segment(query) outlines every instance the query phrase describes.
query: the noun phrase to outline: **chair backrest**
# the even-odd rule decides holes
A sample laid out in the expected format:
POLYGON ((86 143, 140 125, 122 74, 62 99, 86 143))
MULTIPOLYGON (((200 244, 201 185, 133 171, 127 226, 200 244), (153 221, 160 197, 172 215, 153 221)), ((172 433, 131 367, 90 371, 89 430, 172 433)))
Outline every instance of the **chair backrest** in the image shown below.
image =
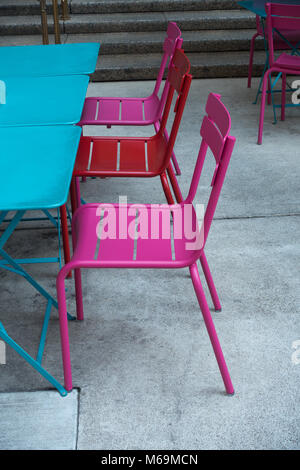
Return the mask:
POLYGON ((163 46, 163 54, 158 74, 155 85, 154 92, 156 94, 158 94, 163 77, 168 61, 169 61, 169 65, 176 48, 181 48, 182 44, 181 31, 175 22, 169 22, 167 30, 167 35, 164 41, 163 46))
MULTIPOLYGON (((274 65, 274 31, 278 36, 279 31, 288 32, 295 31, 299 32, 300 28, 300 5, 291 5, 271 3, 267 3, 265 7, 267 16, 266 23, 266 29, 268 41, 269 49, 269 58, 270 66, 274 65)), ((287 48, 290 46, 287 40, 287 48)))
POLYGON ((206 115, 203 120, 200 132, 202 139, 198 156, 188 195, 184 203, 192 204, 196 194, 199 182, 208 148, 210 149, 215 159, 216 164, 211 184, 212 188, 208 201, 204 216, 204 244, 205 244, 218 201, 224 180, 235 143, 235 138, 229 135, 231 124, 231 119, 228 111, 222 102, 219 94, 210 93, 207 100, 206 107, 206 115))
MULTIPOLYGON (((173 56, 176 49, 180 49, 183 41, 181 37, 181 31, 175 22, 169 22, 167 30, 167 35, 164 41, 163 46, 163 54, 160 66, 153 93, 158 96, 162 81, 167 65, 167 63, 170 68, 171 61, 173 56)), ((167 82, 166 82, 160 98, 159 115, 160 117, 162 112, 165 102, 168 91, 168 86, 167 82)))
POLYGON ((181 120, 191 83, 193 77, 189 74, 190 68, 190 64, 189 60, 182 49, 176 49, 169 66, 169 70, 166 82, 168 85, 168 92, 161 120, 161 124, 159 129, 158 134, 164 135, 173 99, 175 93, 178 94, 174 109, 174 118, 172 126, 165 150, 163 161, 163 167, 167 168, 169 164, 181 120))

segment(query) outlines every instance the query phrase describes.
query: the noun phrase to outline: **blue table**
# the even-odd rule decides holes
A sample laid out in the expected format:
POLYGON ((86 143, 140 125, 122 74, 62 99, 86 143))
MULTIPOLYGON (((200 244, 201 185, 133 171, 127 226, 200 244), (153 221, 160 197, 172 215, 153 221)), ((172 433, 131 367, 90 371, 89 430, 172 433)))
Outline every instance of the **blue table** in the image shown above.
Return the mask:
POLYGON ((95 69, 99 51, 100 43, 77 43, 75 44, 43 45, 27 46, 0 47, 0 79, 7 76, 53 76, 66 75, 89 74, 93 73, 95 69))
POLYGON ((56 220, 48 210, 56 208, 61 210, 66 203, 82 128, 74 125, 80 120, 89 80, 88 74, 94 72, 100 44, 74 44, 67 45, 7 47, 0 48, 0 165, 2 172, 0 199, 0 226, 4 228, 0 238, 0 267, 23 277, 46 299, 47 304, 36 360, 9 336, 0 321, 0 337, 53 385, 63 397, 67 393, 63 386, 42 367, 42 361, 49 319, 52 307, 58 307, 56 300, 24 269, 22 265, 40 262, 57 262, 61 258, 41 258, 15 259, 4 250, 4 246, 28 210, 42 210, 58 229, 60 242, 60 219, 58 211, 56 220), (6 216, 13 211, 13 217, 6 216))
MULTIPOLYGON (((251 11, 259 16, 264 18, 266 17, 265 6, 266 3, 272 3, 271 1, 265 0, 244 0, 237 2, 237 3, 244 8, 250 11, 251 11)), ((273 3, 286 4, 293 4, 298 5, 300 4, 300 0, 275 0, 277 1, 273 1, 273 3)))
POLYGON ((2 175, 0 197, 0 225, 4 225, 5 220, 9 211, 17 211, 5 228, 0 237, 0 268, 10 271, 25 278, 47 301, 45 316, 37 356, 34 360, 27 352, 9 336, 1 322, 0 323, 0 338, 8 344, 55 387, 63 397, 67 393, 63 386, 43 368, 42 361, 49 319, 52 307, 58 308, 57 302, 21 265, 33 261, 29 259, 15 259, 4 250, 4 246, 25 214, 27 210, 34 210, 58 208, 66 203, 68 193, 82 129, 78 126, 36 126, 34 127, 22 127, 0 128, 0 160, 2 175))
POLYGON ((41 125, 66 124, 77 124, 80 120, 90 76, 84 75, 75 75, 73 76, 47 77, 8 77, 2 80, 0 84, 6 91, 6 97, 0 105, 0 126, 41 125))

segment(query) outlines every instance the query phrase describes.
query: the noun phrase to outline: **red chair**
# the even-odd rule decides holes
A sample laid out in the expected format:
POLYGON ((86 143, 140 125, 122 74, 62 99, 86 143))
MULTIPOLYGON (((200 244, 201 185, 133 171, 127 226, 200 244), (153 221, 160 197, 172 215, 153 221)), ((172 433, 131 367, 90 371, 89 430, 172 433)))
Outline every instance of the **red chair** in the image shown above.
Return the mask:
MULTIPOLYGON (((267 84, 272 73, 282 73, 281 117, 281 119, 285 120, 286 94, 286 74, 296 75, 300 75, 300 56, 283 53, 275 60, 274 55, 274 33, 277 35, 282 32, 282 40, 284 41, 283 37, 286 37, 286 32, 293 33, 298 35, 298 42, 300 45, 300 5, 290 5, 274 4, 266 3, 266 10, 267 15, 266 24, 266 31, 268 40, 269 52, 269 61, 270 67, 264 75, 262 90, 262 96, 260 112, 260 116, 258 138, 258 144, 262 144, 263 125, 264 121, 265 103, 267 91, 267 84)), ((296 44, 292 44, 288 41, 294 49, 296 44)))
POLYGON ((173 205, 174 201, 168 181, 168 175, 178 202, 182 201, 182 195, 173 169, 170 161, 192 78, 189 73, 190 63, 182 50, 176 49, 170 65, 167 79, 168 85, 168 92, 160 126, 156 134, 151 137, 98 137, 83 136, 80 142, 74 170, 71 188, 71 194, 73 213, 80 203, 80 195, 79 184, 76 186, 75 177, 139 177, 146 178, 159 176, 168 202, 173 205), (172 103, 174 93, 178 94, 174 110, 174 118, 170 136, 166 139, 165 132, 166 126, 172 103))
POLYGON ((83 321, 83 309, 80 268, 180 268, 189 267, 193 285, 225 386, 227 394, 233 394, 234 390, 199 276, 197 263, 200 259, 215 307, 220 309, 220 304, 206 259, 204 249, 235 142, 235 138, 229 136, 231 124, 230 115, 221 101, 219 95, 209 94, 206 107, 207 116, 204 117, 200 133, 202 137, 202 141, 188 196, 184 202, 175 205, 107 204, 83 204, 75 213, 72 223, 72 231, 74 242, 74 252, 71 262, 62 268, 57 278, 57 290, 65 383, 65 387, 69 392, 72 388, 72 379, 69 344, 65 286, 65 278, 70 270, 75 270, 77 318, 83 321), (201 227, 198 226, 197 211, 193 204, 208 147, 216 159, 210 195, 201 227))

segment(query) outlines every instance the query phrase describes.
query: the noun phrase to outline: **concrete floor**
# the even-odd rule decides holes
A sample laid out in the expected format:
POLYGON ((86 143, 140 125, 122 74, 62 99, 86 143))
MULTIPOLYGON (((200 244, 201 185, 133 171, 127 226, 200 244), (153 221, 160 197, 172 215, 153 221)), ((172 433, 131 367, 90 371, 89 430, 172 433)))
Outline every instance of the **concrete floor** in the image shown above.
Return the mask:
MULTIPOLYGON (((183 193, 187 192, 200 143, 199 130, 207 96, 210 91, 220 93, 232 116, 232 133, 237 141, 206 249, 223 308, 222 312, 212 313, 236 391, 235 397, 224 395, 223 385, 193 290, 187 270, 165 271, 88 270, 84 272, 85 322, 69 324, 74 384, 80 386, 77 449, 300 449, 299 389, 300 369, 300 351, 293 349, 293 343, 300 339, 299 238, 300 220, 299 159, 300 155, 299 110, 288 110, 286 121, 273 126, 271 109, 267 109, 263 145, 256 146, 259 107, 252 105, 257 80, 249 91, 244 79, 194 80, 176 145, 176 153, 182 169, 182 175, 179 180, 183 193)), ((33 353, 38 344, 44 301, 23 279, 0 271, 1 320, 8 332, 33 353)), ((164 197, 158 180, 105 179, 89 181, 82 185, 82 194, 89 202, 115 202, 120 195, 127 195, 129 202, 164 202, 164 197)), ((7 348, 7 364, 0 367, 0 392, 31 391, 48 389, 49 385, 11 350, 7 348)), ((7 246, 16 256, 49 255, 55 252, 57 240, 54 229, 47 228, 40 230, 18 230, 7 246)), ((153 86, 152 82, 90 84, 88 95, 147 95, 153 86)), ((58 318, 54 311, 50 324, 46 348, 45 366, 58 378, 62 380, 58 318)), ((55 293, 56 265, 29 268, 50 292, 55 293)), ((93 129, 89 132, 113 135, 149 134, 149 129, 93 129)), ((207 163, 196 201, 204 203, 211 178, 211 165, 207 163)), ((70 311, 74 311, 74 290, 72 280, 67 283, 70 311)))

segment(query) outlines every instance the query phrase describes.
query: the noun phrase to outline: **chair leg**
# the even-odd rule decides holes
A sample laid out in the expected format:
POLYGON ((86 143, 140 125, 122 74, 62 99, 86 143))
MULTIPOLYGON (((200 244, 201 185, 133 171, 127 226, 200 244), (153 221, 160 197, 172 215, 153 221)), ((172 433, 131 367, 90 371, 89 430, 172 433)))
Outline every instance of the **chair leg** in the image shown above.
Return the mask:
POLYGON ((167 200, 168 204, 173 205, 174 203, 173 195, 172 194, 167 177, 165 170, 160 176, 163 189, 167 200))
POLYGON ((282 75, 282 86, 281 103, 281 120, 284 121, 285 119, 285 113, 286 95, 286 75, 284 72, 282 75))
POLYGON ((258 138, 258 142, 257 142, 259 145, 262 144, 263 125, 264 123, 265 104, 266 98, 266 92, 269 74, 270 74, 270 70, 268 70, 265 74, 264 76, 262 88, 262 94, 260 112, 259 127, 258 138))
MULTIPOLYGON (((63 247, 64 253, 64 260, 65 264, 69 263, 70 259, 70 249, 69 238, 68 225, 67 216, 66 205, 64 205, 60 207, 60 214, 62 230, 63 247)), ((69 278, 73 277, 71 271, 70 271, 67 276, 69 278)))
POLYGON ((84 320, 83 302, 82 293, 82 288, 81 271, 78 267, 74 272, 76 273, 74 274, 75 280, 75 284, 76 300, 76 304, 77 320, 82 321, 84 320))
MULTIPOLYGON (((77 268, 75 269, 74 270, 75 288, 76 302, 76 306, 77 320, 82 321, 84 320, 83 301, 82 294, 82 290, 81 269, 77 268)), ((75 231, 72 226, 72 238, 73 252, 75 252, 76 244, 76 236, 75 231)))
POLYGON ((72 216, 74 214, 78 206, 78 188, 75 177, 72 178, 70 189, 71 201, 72 216))
POLYGON ((271 96, 272 91, 271 76, 269 76, 268 82, 268 86, 267 103, 269 105, 271 105, 272 99, 272 94, 271 96))
POLYGON ((254 47, 255 45, 255 39, 257 38, 258 34, 256 34, 252 37, 251 41, 250 50, 249 64, 248 69, 248 88, 251 88, 252 73, 253 65, 254 47))
POLYGON ((205 296, 201 283, 198 270, 196 263, 190 266, 190 272, 194 288, 204 320, 211 342, 218 364, 223 380, 227 394, 234 395, 234 390, 228 370, 218 338, 213 322, 211 315, 205 296))
POLYGON ((73 386, 72 385, 72 376, 70 356, 69 336, 68 331, 68 323, 66 302, 65 287, 65 272, 64 267, 58 275, 56 283, 59 318, 62 355, 64 374, 64 379, 65 387, 67 391, 71 391, 73 386))
POLYGON ((206 280, 211 296, 214 306, 216 311, 221 311, 222 309, 220 301, 217 293, 209 267, 204 251, 203 251, 200 258, 201 265, 205 276, 206 280))
POLYGON ((173 190, 177 201, 179 203, 183 202, 183 199, 180 187, 179 186, 178 182, 173 169, 171 165, 168 166, 167 171, 173 190))

